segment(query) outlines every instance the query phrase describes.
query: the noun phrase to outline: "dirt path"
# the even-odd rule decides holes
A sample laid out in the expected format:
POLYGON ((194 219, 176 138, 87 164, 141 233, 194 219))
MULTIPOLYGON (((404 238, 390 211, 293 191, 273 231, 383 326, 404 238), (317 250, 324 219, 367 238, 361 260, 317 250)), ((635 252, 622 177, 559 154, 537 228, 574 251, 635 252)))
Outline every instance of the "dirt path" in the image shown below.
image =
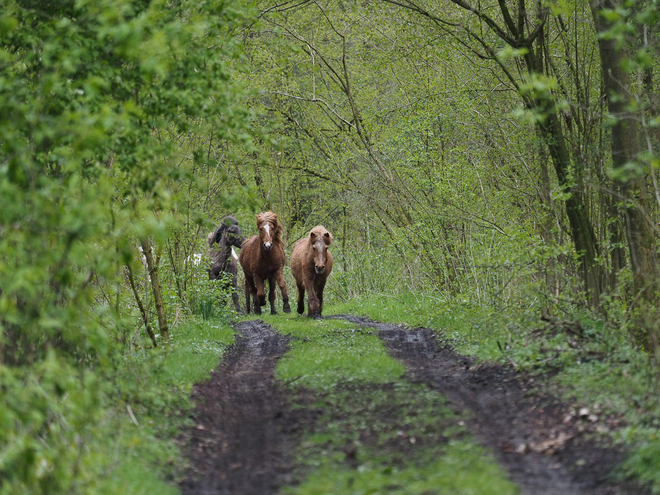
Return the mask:
POLYGON ((289 455, 292 449, 292 430, 305 423, 289 411, 285 393, 274 381, 273 374, 277 361, 288 349, 288 339, 260 321, 245 321, 236 327, 240 334, 233 349, 218 370, 213 372, 210 380, 195 387, 192 396, 196 406, 193 416, 194 426, 188 433, 186 453, 191 465, 186 478, 180 485, 183 494, 253 494, 275 494, 278 488, 289 481, 293 467, 289 455))
POLYGON ((458 411, 469 413, 468 425, 480 442, 491 450, 500 464, 508 471, 510 478, 520 486, 526 495, 586 495, 641 494, 647 492, 625 483, 614 484, 607 478, 623 458, 623 452, 613 447, 600 447, 580 433, 574 420, 565 421, 567 408, 554 398, 526 395, 527 385, 519 375, 502 366, 472 366, 471 360, 452 351, 448 343, 440 343, 434 331, 422 328, 407 330, 399 326, 380 323, 364 318, 341 314, 337 318, 345 319, 361 326, 376 329, 391 355, 407 366, 409 378, 414 382, 427 384, 447 397, 458 411))
MULTIPOLYGON (((434 331, 426 329, 407 330, 399 326, 377 323, 364 318, 342 315, 334 318, 345 319, 363 327, 374 328, 392 355, 406 366, 408 380, 425 384, 442 393, 465 419, 467 425, 479 442, 490 450, 526 495, 600 495, 643 494, 641 489, 623 484, 608 484, 607 477, 624 456, 618 449, 599 447, 579 433, 576 424, 564 420, 565 408, 555 400, 536 396, 528 397, 521 377, 501 366, 473 366, 470 360, 453 352, 446 343, 440 343, 434 331)), ((289 340, 261 321, 246 321, 236 327, 240 334, 235 347, 209 381, 194 387, 193 398, 197 405, 193 417, 195 425, 188 434, 186 453, 192 467, 180 486, 183 494, 276 494, 281 486, 295 482, 293 455, 302 430, 309 430, 319 412, 311 409, 289 407, 285 387, 274 382, 273 373, 277 361, 287 350, 289 340)))

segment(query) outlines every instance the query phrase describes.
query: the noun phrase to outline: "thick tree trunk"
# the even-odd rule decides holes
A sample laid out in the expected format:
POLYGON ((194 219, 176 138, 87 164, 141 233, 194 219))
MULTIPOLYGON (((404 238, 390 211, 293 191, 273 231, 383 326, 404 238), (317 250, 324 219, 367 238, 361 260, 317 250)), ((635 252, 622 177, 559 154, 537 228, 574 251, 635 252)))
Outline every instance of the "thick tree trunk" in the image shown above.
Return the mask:
POLYGON ((141 245, 146 261, 151 283, 159 324, 159 329, 161 337, 167 346, 169 344, 169 334, 161 288, 158 275, 158 265, 153 256, 151 245, 148 240, 141 240, 141 245))
MULTIPOLYGON (((641 340, 653 353, 658 353, 658 337, 657 322, 660 315, 659 309, 660 298, 658 293, 660 277, 656 245, 651 224, 648 218, 648 194, 643 173, 633 172, 622 180, 620 188, 624 201, 624 219, 633 276, 633 286, 639 317, 638 321, 641 340)), ((609 112, 617 120, 612 129, 612 161, 615 169, 621 169, 636 160, 640 150, 637 117, 631 109, 631 87, 629 74, 623 69, 624 53, 616 47, 616 41, 603 37, 599 37, 599 49, 609 112)), ((591 10, 598 33, 603 33, 610 29, 612 25, 601 15, 602 9, 615 9, 619 3, 614 0, 590 0, 591 10)))

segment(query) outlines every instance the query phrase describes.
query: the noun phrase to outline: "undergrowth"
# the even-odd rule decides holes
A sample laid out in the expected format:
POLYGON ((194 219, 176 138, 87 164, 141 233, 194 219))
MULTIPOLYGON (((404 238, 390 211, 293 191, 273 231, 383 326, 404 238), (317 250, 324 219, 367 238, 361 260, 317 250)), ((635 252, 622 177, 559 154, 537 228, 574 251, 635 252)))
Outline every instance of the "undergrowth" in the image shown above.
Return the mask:
POLYGON ((0 494, 53 494, 66 493, 89 494, 178 494, 174 482, 185 466, 173 440, 183 427, 190 407, 189 396, 192 385, 203 380, 218 363, 226 346, 233 342, 233 330, 220 320, 203 322, 191 321, 173 328, 171 349, 147 349, 138 347, 112 359, 118 360, 95 369, 78 370, 52 351, 44 362, 20 372, 0 366, 0 386, 3 396, 0 412, 0 494))

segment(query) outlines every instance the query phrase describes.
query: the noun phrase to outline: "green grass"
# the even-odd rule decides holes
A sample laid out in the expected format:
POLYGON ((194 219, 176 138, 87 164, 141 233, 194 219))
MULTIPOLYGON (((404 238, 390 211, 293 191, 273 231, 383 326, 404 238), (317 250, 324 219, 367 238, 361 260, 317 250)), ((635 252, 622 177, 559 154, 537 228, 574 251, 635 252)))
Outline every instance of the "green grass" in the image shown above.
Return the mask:
POLYGON ((501 356, 496 342, 509 340, 511 336, 500 313, 473 304, 466 300, 446 300, 439 298, 406 292, 395 295, 369 295, 353 299, 347 302, 328 307, 323 313, 328 315, 345 313, 368 317, 374 320, 389 323, 406 323, 410 328, 421 327, 430 328, 443 333, 452 340, 458 352, 488 359, 501 356))
POLYGON ((103 445, 104 455, 108 457, 101 462, 112 465, 107 475, 100 479, 91 492, 101 494, 148 495, 156 493, 166 495, 180 493, 174 482, 186 465, 172 440, 186 425, 187 412, 192 406, 188 397, 193 385, 208 378, 211 370, 218 366, 227 347, 234 343, 234 331, 228 323, 217 320, 192 320, 173 328, 172 333, 172 344, 170 348, 139 352, 127 357, 122 375, 115 379, 121 399, 107 417, 105 424, 110 445, 103 445), (128 411, 129 407, 136 421, 136 426, 128 411))
POLYGON ((450 442, 443 456, 436 461, 420 466, 409 466, 401 468, 394 468, 373 463, 361 466, 354 470, 339 470, 334 462, 320 467, 298 487, 285 489, 284 493, 303 495, 332 494, 349 494, 353 495, 372 494, 401 494, 502 495, 519 493, 516 487, 501 477, 498 467, 492 462, 484 460, 484 453, 477 447, 471 444, 462 442, 450 442))
POLYGON ((172 336, 172 347, 168 352, 164 353, 155 378, 160 383, 172 383, 189 392, 192 386, 208 377, 211 370, 218 365, 227 347, 234 343, 234 330, 226 321, 210 319, 201 321, 193 320, 175 329, 172 336))
POLYGON ((380 339, 367 329, 363 329, 356 325, 336 320, 315 320, 304 317, 290 316, 284 318, 278 316, 263 319, 274 325, 280 332, 296 337, 290 344, 291 349, 280 361, 276 370, 276 378, 286 382, 296 381, 296 385, 321 389, 335 386, 340 383, 355 381, 378 383, 386 383, 397 379, 406 371, 401 364, 388 356, 380 339))
MULTIPOLYGON (((280 360, 276 370, 276 377, 289 385, 296 407, 312 407, 322 410, 322 416, 304 436, 297 454, 298 463, 302 465, 302 484, 284 488, 284 494, 358 494, 375 493, 418 494, 427 493, 478 494, 516 494, 519 490, 506 477, 488 453, 473 442, 466 430, 462 418, 448 408, 442 395, 422 385, 413 385, 402 378, 405 369, 400 363, 388 356, 382 343, 372 331, 341 320, 314 320, 293 315, 280 315, 262 318, 281 332, 293 336, 289 352, 280 360), (310 393, 315 403, 309 406, 310 393)), ((334 307, 332 313, 345 312, 345 308, 334 307)))

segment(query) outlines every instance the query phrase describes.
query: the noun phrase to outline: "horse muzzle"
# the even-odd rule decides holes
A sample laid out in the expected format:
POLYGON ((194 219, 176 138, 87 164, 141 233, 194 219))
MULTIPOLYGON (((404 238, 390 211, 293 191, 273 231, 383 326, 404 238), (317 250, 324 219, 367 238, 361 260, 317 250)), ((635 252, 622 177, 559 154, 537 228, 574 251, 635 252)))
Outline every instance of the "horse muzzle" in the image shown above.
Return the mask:
POLYGON ((323 267, 315 266, 315 272, 318 274, 323 274, 325 269, 324 265, 323 267))
POLYGON ((273 246, 271 242, 266 242, 268 243, 263 243, 263 246, 266 251, 270 251, 272 247, 273 246))

